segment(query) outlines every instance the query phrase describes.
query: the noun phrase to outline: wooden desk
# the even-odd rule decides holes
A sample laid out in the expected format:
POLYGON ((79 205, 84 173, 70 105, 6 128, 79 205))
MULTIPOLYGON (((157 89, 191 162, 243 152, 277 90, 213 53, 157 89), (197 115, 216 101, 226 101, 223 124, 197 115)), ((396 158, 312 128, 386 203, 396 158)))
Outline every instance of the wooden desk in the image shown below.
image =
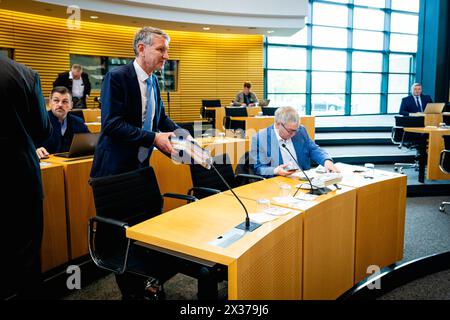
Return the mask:
MULTIPOLYGON (((355 227, 356 195, 356 189, 349 187, 343 187, 342 189, 320 196, 311 203, 312 207, 304 210, 303 216, 303 299, 335 299, 354 285, 355 227)), ((274 205, 291 208, 287 205, 273 202, 272 198, 278 196, 280 184, 291 184, 293 194, 298 181, 291 178, 277 177, 233 189, 240 198, 256 200, 262 198, 269 199, 274 205)), ((223 194, 234 198, 229 190, 223 194)), ((298 192, 308 192, 302 190, 298 192)))
POLYGON ((386 171, 374 170, 374 179, 364 178, 364 173, 353 173, 354 167, 337 162, 337 165, 344 177, 340 184, 356 188, 356 231, 355 242, 356 246, 355 253, 355 284, 367 277, 367 268, 372 265, 382 268, 403 259, 404 241, 404 228, 405 220, 407 176, 386 171))
POLYGON ((99 121, 98 117, 101 117, 101 109, 96 108, 93 108, 89 109, 83 109, 83 114, 85 122, 97 122, 99 121))
MULTIPOLYGON (((302 277, 302 215, 295 211, 263 225, 253 232, 249 233, 226 248, 222 248, 210 245, 209 242, 224 234, 243 221, 245 216, 242 208, 235 198, 222 194, 218 194, 170 211, 127 229, 126 236, 158 248, 162 251, 171 250, 177 253, 191 256, 227 266, 228 270, 228 299, 301 299, 302 277)), ((243 199, 244 203, 250 212, 256 209, 256 201, 243 199)))
MULTIPOLYGON (((157 178, 161 193, 173 192, 177 193, 186 194, 189 189, 193 187, 192 182, 189 165, 177 164, 158 150, 154 150, 150 160, 150 164, 154 169, 157 178)), ((249 148, 249 139, 229 138, 224 139, 216 138, 206 139, 202 138, 196 139, 200 145, 210 151, 213 156, 225 153, 229 155, 234 170, 239 160, 249 148)), ((164 203, 164 210, 166 211, 183 205, 187 202, 179 200, 167 198, 164 203)), ((211 174, 216 174, 212 172, 211 174)))
POLYGON ((101 130, 101 122, 85 122, 88 128, 91 133, 99 133, 101 130))
POLYGON ((428 145, 427 168, 427 179, 432 180, 450 180, 450 174, 446 174, 441 171, 439 167, 440 159, 440 154, 443 149, 444 151, 444 144, 442 136, 445 135, 450 135, 450 129, 446 128, 428 127, 422 128, 404 128, 405 132, 428 133, 429 135, 428 145))
MULTIPOLYGON (((274 116, 260 116, 256 117, 231 117, 231 120, 241 121, 245 121, 245 125, 246 135, 247 138, 251 139, 253 135, 263 128, 266 128, 274 124, 274 116)), ((315 116, 301 116, 299 122, 300 124, 304 126, 307 131, 309 136, 313 141, 315 138, 315 116)))
POLYGON ((96 214, 92 191, 88 183, 92 164, 93 158, 77 160, 51 156, 44 161, 62 165, 64 169, 65 191, 67 219, 69 234, 69 259, 75 259, 88 253, 87 230, 87 225, 88 219, 96 214))
POLYGON ((435 114, 415 113, 411 113, 410 116, 423 116, 425 117, 424 122, 425 126, 439 126, 440 123, 443 123, 443 115, 450 115, 450 112, 444 112, 440 114, 435 114))
POLYGON ((41 166, 42 183, 44 195, 43 209, 44 217, 43 236, 41 250, 41 267, 43 273, 53 268, 61 265, 65 263, 69 260, 68 250, 66 216, 64 180, 63 166, 42 161, 41 166))

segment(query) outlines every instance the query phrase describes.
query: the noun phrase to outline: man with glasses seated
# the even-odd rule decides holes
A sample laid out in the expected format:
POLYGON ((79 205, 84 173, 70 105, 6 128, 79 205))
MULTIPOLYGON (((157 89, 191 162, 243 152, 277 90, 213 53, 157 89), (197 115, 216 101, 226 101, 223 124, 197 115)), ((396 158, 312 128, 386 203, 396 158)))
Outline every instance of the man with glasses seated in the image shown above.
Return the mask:
POLYGON ((53 128, 52 134, 42 145, 37 148, 36 152, 39 159, 47 158, 49 154, 69 151, 69 149, 73 139, 74 133, 88 133, 89 131, 82 118, 69 113, 72 108, 72 97, 68 88, 61 86, 53 88, 50 95, 49 104, 51 110, 47 111, 53 128))
POLYGON ((289 176, 298 169, 297 161, 303 170, 311 169, 311 159, 318 164, 323 165, 328 172, 339 172, 329 155, 310 139, 305 128, 299 124, 299 116, 297 111, 292 107, 280 107, 275 113, 275 121, 274 125, 261 130, 253 137, 250 155, 251 155, 251 163, 254 167, 254 172, 258 175, 269 177, 277 175, 284 176, 289 176), (286 150, 289 149, 290 153, 286 150))

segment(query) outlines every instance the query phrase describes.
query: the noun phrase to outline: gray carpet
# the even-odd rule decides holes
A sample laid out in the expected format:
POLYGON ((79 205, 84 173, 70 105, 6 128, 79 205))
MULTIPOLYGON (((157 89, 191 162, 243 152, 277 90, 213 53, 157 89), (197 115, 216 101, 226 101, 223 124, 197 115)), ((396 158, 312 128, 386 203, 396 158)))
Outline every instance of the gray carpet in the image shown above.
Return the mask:
MULTIPOLYGON (((407 199, 405 230, 404 261, 408 261, 432 254, 450 250, 450 215, 439 212, 438 208, 441 201, 450 200, 449 197, 419 197, 407 199)), ((412 282, 383 296, 382 299, 450 299, 450 271, 448 270, 412 282)), ((72 293, 63 299, 90 300, 119 300, 121 296, 112 274, 86 287, 72 293)), ((165 283, 166 298, 170 300, 196 300, 196 280, 180 274, 165 283)), ((225 281, 219 285, 219 295, 221 299, 226 298, 227 287, 225 281)))

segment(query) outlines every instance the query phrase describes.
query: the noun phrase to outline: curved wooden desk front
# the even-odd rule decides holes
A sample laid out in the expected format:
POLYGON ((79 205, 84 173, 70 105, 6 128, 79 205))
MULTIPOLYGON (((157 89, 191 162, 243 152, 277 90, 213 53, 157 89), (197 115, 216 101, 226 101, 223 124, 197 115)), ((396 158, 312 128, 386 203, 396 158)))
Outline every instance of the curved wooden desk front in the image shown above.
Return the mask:
MULTIPOLYGON (((204 199, 168 212, 128 229, 127 236, 143 243, 179 254, 186 255, 226 265, 228 269, 228 299, 334 299, 338 297, 360 280, 362 271, 366 272, 369 265, 385 266, 401 259, 403 250, 403 235, 406 192, 406 177, 398 175, 383 175, 364 183, 360 178, 344 181, 341 189, 316 198, 312 206, 269 222, 227 248, 212 247, 208 243, 243 221, 244 213, 236 199, 228 192, 204 199)), ((280 183, 295 185, 299 182, 289 178, 277 177, 234 189, 251 213, 255 211, 256 199, 277 197, 280 183)))

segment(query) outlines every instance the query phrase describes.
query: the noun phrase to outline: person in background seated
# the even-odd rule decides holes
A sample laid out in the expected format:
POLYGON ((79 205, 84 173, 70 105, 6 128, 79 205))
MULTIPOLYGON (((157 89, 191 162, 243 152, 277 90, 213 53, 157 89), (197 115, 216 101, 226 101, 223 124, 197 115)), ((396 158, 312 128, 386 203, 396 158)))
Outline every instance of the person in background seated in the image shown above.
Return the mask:
POLYGON ((399 114, 407 116, 411 113, 423 112, 425 109, 427 104, 433 102, 429 95, 422 95, 422 85, 419 83, 414 83, 411 88, 411 92, 412 94, 402 99, 401 105, 400 107, 399 114))
POLYGON ((70 114, 69 112, 72 108, 72 98, 69 90, 65 87, 60 86, 58 87, 54 87, 51 92, 49 102, 50 109, 48 113, 53 129, 52 135, 35 151, 40 159, 45 158, 50 154, 69 151, 72 140, 75 133, 87 133, 89 132, 88 128, 80 117, 70 114))
POLYGON ((234 103, 240 103, 241 106, 255 106, 259 101, 255 94, 251 90, 251 86, 252 86, 251 82, 247 81, 245 83, 244 81, 244 86, 243 91, 240 92, 236 95, 234 103))
POLYGON ((73 64, 70 71, 66 72, 60 73, 56 79, 53 84, 54 87, 63 86, 69 89, 72 96, 73 104, 74 109, 87 109, 87 98, 89 97, 91 90, 91 85, 88 74, 84 72, 81 65, 77 64, 73 64))
POLYGON ((311 160, 319 164, 324 166, 328 172, 340 172, 334 165, 331 157, 315 143, 309 137, 305 128, 299 124, 299 116, 296 110, 292 107, 279 107, 275 113, 275 122, 273 126, 260 130, 257 134, 253 136, 250 154, 251 163, 254 167, 255 174, 267 177, 271 177, 276 175, 285 176, 291 175, 294 171, 288 170, 288 167, 297 169, 296 160, 304 171, 311 168, 311 160), (291 154, 295 157, 295 161, 283 146, 284 144, 288 148, 291 154))

